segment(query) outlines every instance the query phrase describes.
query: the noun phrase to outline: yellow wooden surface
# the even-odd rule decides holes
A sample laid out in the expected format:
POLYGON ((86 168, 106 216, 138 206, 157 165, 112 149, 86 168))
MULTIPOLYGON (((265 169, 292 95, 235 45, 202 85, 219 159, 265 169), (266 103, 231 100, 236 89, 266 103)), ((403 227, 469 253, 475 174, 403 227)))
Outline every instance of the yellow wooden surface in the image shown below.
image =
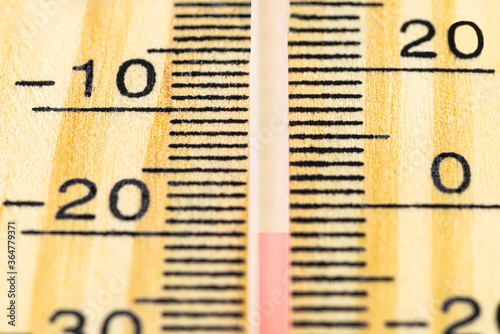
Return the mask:
MULTIPOLYGON (((366 267, 306 267, 292 264, 292 307, 366 307, 360 312, 334 310, 319 312, 292 311, 293 333, 444 333, 444 329, 471 314, 472 309, 464 303, 454 304, 447 313, 442 311, 442 304, 450 297, 470 297, 481 306, 481 316, 469 325, 456 329, 456 333, 498 333, 496 314, 500 299, 500 281, 499 262, 495 245, 499 237, 498 210, 363 209, 303 208, 295 204, 463 204, 494 205, 499 203, 498 176, 498 100, 496 96, 499 85, 497 74, 387 73, 368 72, 346 73, 290 73, 289 80, 361 80, 363 85, 309 87, 302 85, 290 85, 290 94, 363 94, 361 99, 290 99, 290 107, 362 107, 365 111, 356 113, 290 113, 290 122, 311 120, 362 121, 363 126, 291 126, 290 134, 343 134, 390 135, 388 140, 330 140, 291 139, 290 147, 360 147, 365 153, 291 154, 291 177, 298 174, 363 175, 364 181, 291 181, 292 247, 365 247, 367 252, 355 253, 292 252, 292 262, 366 262, 366 267), (472 176, 470 187, 462 194, 444 194, 433 185, 431 167, 434 157, 443 152, 455 152, 466 158, 470 165, 472 176), (313 276, 393 277, 395 281, 386 283, 303 282, 298 279, 313 276), (362 161, 363 167, 297 167, 292 164, 299 161, 362 161), (367 297, 299 297, 300 292, 311 291, 367 291, 367 297), (331 218, 365 218, 365 224, 341 223, 303 224, 292 219, 314 217, 331 218), (357 195, 293 194, 304 189, 357 189, 365 192, 357 195), (337 233, 365 233, 362 238, 331 237, 309 238, 293 237, 294 232, 337 233), (386 321, 419 321, 428 323, 428 328, 386 328, 386 321), (366 328, 335 328, 333 322, 358 321, 366 324, 366 328)), ((360 32, 342 33, 289 33, 289 41, 360 41, 360 46, 303 47, 290 45, 289 54, 360 54, 362 58, 325 60, 290 59, 289 67, 430 68, 498 68, 498 1, 426 1, 386 0, 381 7, 334 7, 323 5, 304 6, 291 4, 290 28, 359 28, 360 32), (473 21, 481 28, 485 39, 484 51, 477 59, 457 59, 450 50, 447 40, 448 28, 457 21, 473 21), (399 31, 405 22, 417 19, 432 21, 437 36, 413 50, 434 51, 439 55, 435 59, 405 58, 399 56, 403 46, 426 34, 424 27, 413 26, 404 34, 399 31), (360 20, 300 20, 292 15, 358 15, 360 20)), ((442 163, 441 174, 445 185, 455 189, 462 181, 462 171, 457 162, 449 159, 442 163)), ((475 49, 477 40, 471 27, 457 30, 457 47, 467 54, 475 49)))
MULTIPOLYGON (((17 228, 17 327, 8 326, 6 316, 0 323, 0 332, 60 333, 77 324, 73 316, 62 316, 52 323, 48 320, 58 310, 80 311, 86 318, 84 333, 100 333, 106 318, 111 312, 129 310, 141 320, 142 333, 183 332, 190 328, 197 332, 213 331, 213 327, 223 326, 235 332, 244 331, 245 291, 245 251, 248 136, 249 52, 148 53, 148 49, 187 48, 250 48, 250 28, 228 30, 207 28, 175 30, 175 26, 231 25, 250 26, 250 6, 207 7, 186 5, 199 3, 195 1, 118 1, 106 0, 84 1, 3 1, 2 8, 0 55, 1 154, 0 173, 1 201, 44 201, 44 207, 1 207, 1 246, 6 251, 6 222, 15 221, 17 228), (139 179, 148 185, 151 200, 146 214, 138 221, 121 221, 113 217, 109 208, 110 190, 120 179, 139 179), (155 66, 156 84, 151 94, 141 98, 128 98, 120 95, 116 83, 118 68, 125 61, 138 58, 147 60, 155 66), (96 199, 70 210, 75 213, 93 213, 97 218, 91 221, 56 220, 55 215, 60 206, 83 196, 88 191, 82 186, 75 186, 62 193, 58 190, 65 181, 74 178, 87 178, 97 185, 96 199), (189 233, 195 236, 120 237, 42 236, 21 234, 24 230, 113 231, 189 233), (78 112, 33 112, 33 107, 80 108, 109 107, 170 107, 169 112, 122 112, 118 113, 78 112), (238 173, 144 173, 142 168, 194 169, 239 169, 238 173), (71 68, 85 63, 90 59, 94 59, 94 86, 91 98, 84 97, 85 73, 71 68), (244 88, 172 88, 172 83, 241 83, 244 88), (185 143, 192 144, 239 144, 241 148, 192 148, 174 149, 168 145, 185 143), (242 36, 238 41, 221 40, 174 42, 173 37, 242 36), (237 182, 238 186, 170 186, 168 181, 201 182, 237 182), (162 316, 163 312, 193 313, 228 312, 237 315, 219 317, 162 316), (232 250, 167 250, 164 246, 238 246, 232 250), (243 122, 228 124, 170 123, 172 119, 189 120, 234 119, 243 122), (172 60, 244 60, 236 64, 173 64, 172 60), (55 80, 55 87, 19 87, 14 82, 23 80, 55 80), (173 160, 171 156, 216 157, 225 155, 242 157, 237 160, 173 160), (236 135, 174 136, 170 132, 240 132, 236 135), (184 275, 163 276, 165 272, 237 273, 220 277, 184 275), (222 207, 223 211, 170 210, 165 207, 192 207, 222 207), (240 100, 188 98, 203 95, 242 96, 240 100), (206 259, 208 263, 165 263, 166 259, 175 260, 206 259), (234 15, 228 18, 200 17, 182 18, 173 15, 234 15), (135 303, 140 298, 167 299, 165 303, 135 303), (167 198, 167 194, 206 194, 201 197, 167 198), (191 289, 207 285, 236 286, 230 289, 191 289), (188 72, 215 72, 215 75, 190 77, 188 72), (210 263, 219 259, 234 259, 234 263, 210 263), (238 77, 217 72, 243 72, 238 77), (163 289, 164 286, 188 286, 181 289, 163 289), (244 111, 224 111, 216 108, 237 108, 244 111), (171 96, 186 96, 188 100, 173 100, 171 96), (225 194, 244 194, 230 197, 213 197, 225 194), (167 219, 185 221, 180 223, 166 223, 167 219), (234 236, 217 236, 218 233, 234 233, 234 236), (200 220, 217 222, 201 225, 200 220), (176 71, 188 74, 176 77, 176 71), (239 208, 228 212, 227 207, 239 208), (215 236, 202 236, 206 232, 215 236)), ((120 195, 119 208, 126 214, 134 214, 139 206, 139 192, 129 185, 120 195)), ((138 66, 130 68, 125 81, 130 91, 141 91, 146 81, 145 71, 138 66)), ((133 333, 131 321, 125 317, 117 317, 110 326, 109 333, 133 333)), ((2 309, 8 305, 6 280, 3 276, 0 284, 2 309)))
MULTIPOLYGON (((173 42, 173 36, 230 35, 225 30, 173 30, 174 25, 250 25, 250 18, 175 19, 174 13, 250 13, 250 7, 174 7, 174 1, 142 0, 47 1, 35 0, 18 2, 3 0, 2 5, 0 56, 0 151, 0 185, 2 201, 42 201, 43 207, 1 206, 1 254, 0 303, 7 308, 7 222, 16 221, 17 325, 13 330, 6 317, 0 323, 0 332, 59 333, 76 324, 74 317, 64 316, 49 322, 56 310, 79 310, 86 318, 84 333, 100 333, 107 315, 116 311, 131 311, 140 319, 143 333, 169 332, 236 332, 245 328, 246 276, 245 264, 199 263, 164 263, 164 259, 246 259, 246 251, 164 250, 165 245, 246 246, 246 224, 165 224, 166 219, 203 220, 246 220, 247 211, 195 212, 164 210, 168 206, 247 206, 246 197, 192 198, 167 198, 166 194, 247 194, 249 186, 176 188, 167 181, 248 182, 248 160, 171 160, 170 156, 248 156, 248 149, 170 149, 168 144, 211 144, 219 139, 203 136, 189 137, 171 136, 170 131, 213 131, 248 132, 248 124, 170 124, 171 119, 248 119, 248 112, 99 113, 35 112, 34 107, 161 107, 168 108, 227 107, 248 108, 249 100, 171 100, 172 96, 220 95, 249 95, 249 88, 213 89, 171 88, 172 82, 207 83, 210 77, 175 77, 174 71, 249 71, 249 63, 205 66, 172 64, 173 60, 207 59, 212 60, 249 59, 249 53, 148 53, 148 49, 185 47, 250 48, 250 41, 173 42), (109 193, 118 180, 141 179, 149 188, 151 201, 145 216, 137 221, 119 221, 109 213, 109 193), (138 58, 152 62, 156 71, 156 86, 150 95, 135 100, 121 96, 115 84, 117 70, 124 61, 138 58), (26 230, 223 233, 236 232, 239 237, 121 237, 41 236, 22 234, 26 230), (66 180, 85 177, 98 185, 96 198, 73 212, 96 214, 93 221, 55 220, 58 207, 86 194, 83 187, 73 187, 66 194, 58 191, 66 180), (145 174, 143 168, 218 168, 247 169, 243 173, 145 174), (237 271, 244 276, 213 279, 207 277, 163 276, 164 271, 237 271), (84 73, 71 70, 91 59, 95 62, 93 98, 84 98, 84 73), (140 298, 221 299, 225 304, 135 303, 140 298), (163 285, 242 285, 239 290, 163 290, 163 285), (190 313, 217 312, 241 313, 243 317, 216 317, 200 318, 161 316, 165 312, 190 313), (55 80, 55 86, 39 88, 15 86, 21 80, 55 80)), ((500 162, 497 155, 499 81, 496 74, 449 73, 389 73, 385 72, 290 73, 289 80, 360 80, 362 86, 290 86, 290 94, 363 94, 362 99, 306 98, 290 100, 290 108, 363 107, 363 113, 290 113, 290 122, 321 121, 363 121, 363 126, 290 126, 290 135, 346 134, 389 135, 384 140, 290 139, 290 147, 360 147, 365 153, 291 153, 292 307, 292 332, 299 334, 332 333, 441 333, 471 313, 470 306, 459 302, 443 313, 443 304, 452 297, 471 298, 481 307, 481 315, 456 333, 498 333, 497 312, 500 302, 500 275, 496 244, 500 234, 497 224, 498 208, 462 209, 403 208, 399 209, 333 209, 327 205, 350 204, 441 205, 496 205, 500 203, 497 172, 500 162), (455 152, 468 160, 472 174, 470 187, 461 194, 443 194, 432 184, 431 169, 433 158, 444 152, 455 152), (296 175, 363 175, 364 181, 298 182, 292 178, 296 175), (308 161, 362 161, 364 166, 298 167, 294 163, 308 161), (364 247, 366 252, 297 252, 296 247, 364 247), (390 277, 394 281, 374 283, 332 282, 337 277, 390 277), (329 194, 306 194, 308 190, 357 189, 365 192, 357 195, 329 194), (365 223, 302 223, 310 219, 363 218, 365 223), (387 328, 390 321, 427 323, 426 328, 387 328), (326 266, 313 262, 366 262, 366 267, 326 266), (312 237, 300 233, 364 233, 360 239, 341 235, 312 237), (366 291, 366 296, 353 298, 328 295, 340 291, 366 291), (304 312, 303 307, 337 307, 344 310, 304 312), (363 328, 341 328, 344 322, 361 323, 363 328), (313 277, 328 277, 331 282, 301 281, 313 277), (345 311, 349 307, 361 307, 360 312, 345 311)), ((289 33, 289 41, 360 41, 360 46, 290 46, 289 54, 359 53, 361 59, 289 60, 289 67, 424 68, 497 69, 499 4, 492 0, 462 1, 432 1, 382 0, 379 7, 300 6, 293 0, 290 7, 291 15, 359 15, 359 20, 302 20, 290 17, 290 28, 360 28, 358 33, 289 33), (485 48, 477 59, 457 59, 448 46, 447 31, 454 22, 475 21, 485 36, 485 48), (436 29, 436 36, 417 50, 437 52, 436 59, 401 58, 402 47, 426 33, 422 27, 400 32, 403 23, 415 19, 430 20, 436 29)), ((461 166, 446 159, 441 168, 443 183, 452 189, 462 182, 461 166)), ((478 42, 469 27, 457 31, 457 48, 470 53, 478 42)), ((128 187, 121 194, 119 207, 131 214, 138 208, 138 192, 128 187)), ((144 71, 131 69, 126 81, 131 90, 140 90, 145 83, 144 71)), ((109 333, 132 333, 130 320, 117 316, 109 329, 109 333)), ((235 77, 217 76, 216 83, 248 83, 248 76, 235 77)), ((226 144, 246 144, 248 136, 224 136, 226 144)), ((250 36, 250 30, 231 31, 231 36, 250 36)), ((237 0, 222 3, 245 3, 237 0)))

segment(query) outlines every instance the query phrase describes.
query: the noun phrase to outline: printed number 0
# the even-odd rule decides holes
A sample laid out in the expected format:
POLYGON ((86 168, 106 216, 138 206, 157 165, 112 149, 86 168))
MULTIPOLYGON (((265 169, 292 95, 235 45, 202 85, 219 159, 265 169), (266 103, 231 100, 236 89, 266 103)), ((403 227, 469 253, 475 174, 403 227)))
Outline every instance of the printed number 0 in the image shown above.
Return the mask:
POLYGON ((109 327, 111 322, 115 317, 120 316, 125 316, 129 318, 132 322, 134 326, 135 330, 135 334, 140 334, 141 332, 141 325, 139 320, 135 315, 130 312, 126 311, 118 311, 112 313, 108 316, 104 322, 101 333, 104 334, 108 334, 109 327))
POLYGON ((153 65, 149 62, 145 60, 141 59, 133 59, 127 61, 121 65, 118 72, 116 81, 118 89, 122 95, 132 98, 139 98, 147 95, 151 93, 155 85, 156 81, 156 73, 153 65), (129 68, 134 65, 138 65, 145 68, 147 73, 147 82, 145 87, 142 91, 136 92, 130 92, 126 86, 125 81, 125 76, 129 68))
POLYGON ((458 58, 467 59, 474 58, 478 57, 481 53, 484 47, 484 38, 483 34, 481 30, 474 22, 466 21, 461 21, 456 23, 451 26, 448 32, 448 42, 451 50, 458 58), (476 49, 474 52, 467 54, 459 51, 456 45, 456 30, 462 26, 468 26, 472 27, 475 31, 477 36, 478 44, 476 49))
POLYGON ((461 193, 465 191, 469 186, 471 181, 471 172, 470 167, 466 159, 462 156, 458 154, 454 153, 442 153, 435 158, 432 164, 431 171, 431 175, 435 186, 441 191, 445 193, 461 193), (463 180, 458 188, 449 188, 444 185, 443 184, 441 179, 440 170, 441 163, 448 158, 452 158, 457 160, 461 164, 463 171, 463 180))
POLYGON ((127 180, 122 180, 115 184, 111 191, 109 201, 109 207, 113 215, 117 218, 121 220, 127 221, 140 219, 146 212, 149 205, 150 197, 148 189, 145 183, 141 181, 133 179, 125 179, 127 180), (119 193, 122 188, 127 185, 132 185, 137 187, 141 192, 141 204, 140 208, 136 214, 130 215, 124 215, 119 211, 118 206, 119 193))

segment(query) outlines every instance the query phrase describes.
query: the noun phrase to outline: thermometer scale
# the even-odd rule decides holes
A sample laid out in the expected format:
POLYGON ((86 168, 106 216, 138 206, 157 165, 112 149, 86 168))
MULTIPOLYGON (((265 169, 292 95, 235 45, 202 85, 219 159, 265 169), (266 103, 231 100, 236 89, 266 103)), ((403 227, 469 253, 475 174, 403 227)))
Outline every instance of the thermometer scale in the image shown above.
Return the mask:
POLYGON ((498 100, 496 18, 500 5, 488 0, 472 2, 423 0, 250 2, 245 0, 46 1, 32 0, 21 3, 5 2, 0 84, 2 88, 0 188, 2 192, 0 245, 4 251, 0 299, 6 314, 0 324, 0 333, 283 333, 306 334, 341 333, 499 333, 500 282, 495 244, 500 235, 496 220, 500 210, 497 176, 498 100))

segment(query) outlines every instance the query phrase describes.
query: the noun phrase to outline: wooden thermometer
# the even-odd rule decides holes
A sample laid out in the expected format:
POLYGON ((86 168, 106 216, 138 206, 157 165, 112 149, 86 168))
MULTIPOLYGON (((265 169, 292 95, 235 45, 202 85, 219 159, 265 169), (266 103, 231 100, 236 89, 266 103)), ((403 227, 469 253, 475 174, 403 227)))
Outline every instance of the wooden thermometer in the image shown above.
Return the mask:
POLYGON ((2 268, 2 310, 13 304, 15 327, 9 325, 6 316, 0 325, 4 333, 122 333, 243 332, 245 327, 247 220, 250 21, 250 2, 176 1, 99 1, 47 1, 3 2, 1 77, 2 198, 2 245, 4 261, 2 268), (12 297, 6 296, 9 289, 14 291, 12 297))
POLYGON ((499 333, 500 275, 496 242, 500 235, 498 221, 500 212, 498 124, 500 107, 497 96, 499 81, 497 76, 499 41, 495 36, 500 29, 497 18, 500 3, 493 1, 344 1, 292 1, 291 6, 289 37, 291 234, 293 333, 499 333))
POLYGON ((0 334, 154 334, 158 333, 363 334, 500 334, 500 195, 499 96, 500 3, 495 0, 314 0, 2 0, 0 10, 0 216, 0 334))

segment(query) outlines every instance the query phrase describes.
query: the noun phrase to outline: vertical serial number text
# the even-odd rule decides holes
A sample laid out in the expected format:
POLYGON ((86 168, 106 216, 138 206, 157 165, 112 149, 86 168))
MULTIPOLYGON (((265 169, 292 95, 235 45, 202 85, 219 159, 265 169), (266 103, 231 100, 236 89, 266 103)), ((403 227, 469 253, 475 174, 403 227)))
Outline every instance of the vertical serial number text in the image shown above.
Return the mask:
POLYGON ((7 275, 6 279, 8 283, 7 300, 8 300, 7 311, 7 321, 10 326, 16 326, 16 287, 17 283, 16 252, 16 229, 15 222, 9 222, 7 226, 7 275))

